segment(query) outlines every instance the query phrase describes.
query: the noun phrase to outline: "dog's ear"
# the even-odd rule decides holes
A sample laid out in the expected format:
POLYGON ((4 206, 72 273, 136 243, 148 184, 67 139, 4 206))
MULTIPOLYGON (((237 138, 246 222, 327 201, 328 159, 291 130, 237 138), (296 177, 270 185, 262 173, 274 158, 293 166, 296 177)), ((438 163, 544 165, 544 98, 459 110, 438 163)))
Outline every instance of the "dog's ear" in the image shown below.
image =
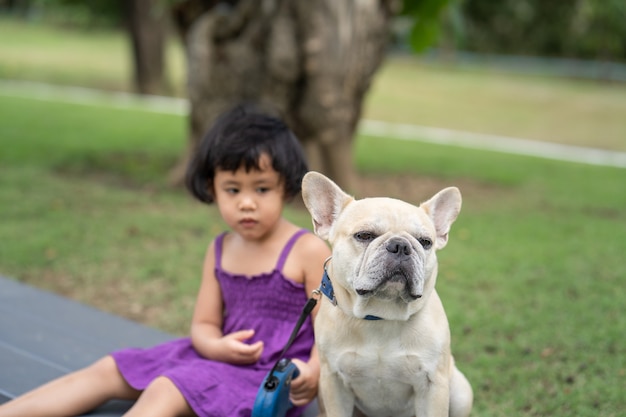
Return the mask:
POLYGON ((304 177, 302 183, 302 195, 304 203, 311 215, 315 233, 324 240, 328 240, 330 230, 332 226, 345 206, 354 199, 347 194, 337 185, 331 180, 318 172, 310 171, 304 177))
POLYGON ((448 234, 451 226, 460 212, 462 199, 459 189, 455 187, 449 187, 440 191, 430 199, 420 205, 432 219, 436 229, 437 237, 435 245, 435 249, 441 249, 446 246, 448 238, 448 234))

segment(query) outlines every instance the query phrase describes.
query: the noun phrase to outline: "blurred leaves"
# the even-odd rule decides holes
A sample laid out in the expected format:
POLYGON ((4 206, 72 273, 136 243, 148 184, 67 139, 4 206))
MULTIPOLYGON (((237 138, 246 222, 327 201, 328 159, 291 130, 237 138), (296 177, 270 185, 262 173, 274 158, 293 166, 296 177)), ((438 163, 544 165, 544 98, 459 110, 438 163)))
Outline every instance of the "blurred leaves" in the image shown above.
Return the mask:
POLYGON ((456 48, 480 52, 550 56, 589 59, 618 60, 626 60, 626 3, 622 0, 581 0, 573 2, 530 0, 456 0, 450 9, 459 9, 462 22, 461 30, 458 25, 450 28, 457 33, 448 34, 457 41, 456 48))
POLYGON ((450 0, 405 0, 403 6, 402 15, 412 18, 412 25, 409 37, 409 43, 412 49, 417 52, 422 52, 437 41, 440 31, 440 15, 450 0))

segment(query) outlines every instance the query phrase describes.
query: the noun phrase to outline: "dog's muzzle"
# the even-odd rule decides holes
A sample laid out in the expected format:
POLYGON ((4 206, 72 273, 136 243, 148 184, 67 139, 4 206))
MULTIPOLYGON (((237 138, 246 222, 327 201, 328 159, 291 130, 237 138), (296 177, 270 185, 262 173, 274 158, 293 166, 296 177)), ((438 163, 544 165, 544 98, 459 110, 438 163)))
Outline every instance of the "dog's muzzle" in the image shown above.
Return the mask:
POLYGON ((423 283, 418 273, 422 260, 409 240, 403 237, 397 236, 389 239, 379 247, 374 257, 380 260, 368 272, 364 277, 370 277, 355 286, 355 291, 361 296, 367 297, 372 296, 391 299, 399 296, 407 302, 413 301, 422 297, 423 283))

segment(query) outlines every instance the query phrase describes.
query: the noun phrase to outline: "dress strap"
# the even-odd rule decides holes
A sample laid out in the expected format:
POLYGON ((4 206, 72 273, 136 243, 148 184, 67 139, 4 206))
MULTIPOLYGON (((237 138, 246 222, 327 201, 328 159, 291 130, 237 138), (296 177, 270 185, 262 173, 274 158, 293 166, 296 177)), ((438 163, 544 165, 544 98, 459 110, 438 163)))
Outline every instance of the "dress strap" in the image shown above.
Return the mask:
POLYGON ((223 232, 216 238, 215 243, 215 268, 221 270, 221 261, 223 249, 223 241, 224 237, 226 234, 226 232, 223 232))
POLYGON ((283 267, 290 252, 299 237, 310 232, 306 229, 300 229, 292 236, 286 244, 281 253, 276 266, 275 269, 282 272, 283 267))

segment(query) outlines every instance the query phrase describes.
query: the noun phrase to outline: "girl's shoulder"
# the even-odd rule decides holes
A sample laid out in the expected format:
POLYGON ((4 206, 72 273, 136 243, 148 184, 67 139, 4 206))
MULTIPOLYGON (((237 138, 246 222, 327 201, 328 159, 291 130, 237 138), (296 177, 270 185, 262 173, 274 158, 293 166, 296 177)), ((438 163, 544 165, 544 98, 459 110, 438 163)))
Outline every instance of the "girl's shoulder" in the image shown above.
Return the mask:
POLYGON ((325 261, 330 255, 330 248, 327 243, 310 231, 300 236, 293 247, 284 270, 286 276, 294 277, 298 277, 297 281, 305 284, 307 293, 313 289, 318 287, 323 274, 323 266, 325 261))
POLYGON ((330 255, 330 249, 327 243, 316 235, 311 231, 307 230, 307 233, 303 233, 296 241, 293 248, 294 255, 306 258, 311 258, 326 257, 330 255))
POLYGON ((211 239, 207 247, 207 254, 214 255, 215 255, 216 250, 220 250, 221 251, 223 244, 224 239, 227 234, 227 232, 223 232, 213 237, 215 238, 211 239))

